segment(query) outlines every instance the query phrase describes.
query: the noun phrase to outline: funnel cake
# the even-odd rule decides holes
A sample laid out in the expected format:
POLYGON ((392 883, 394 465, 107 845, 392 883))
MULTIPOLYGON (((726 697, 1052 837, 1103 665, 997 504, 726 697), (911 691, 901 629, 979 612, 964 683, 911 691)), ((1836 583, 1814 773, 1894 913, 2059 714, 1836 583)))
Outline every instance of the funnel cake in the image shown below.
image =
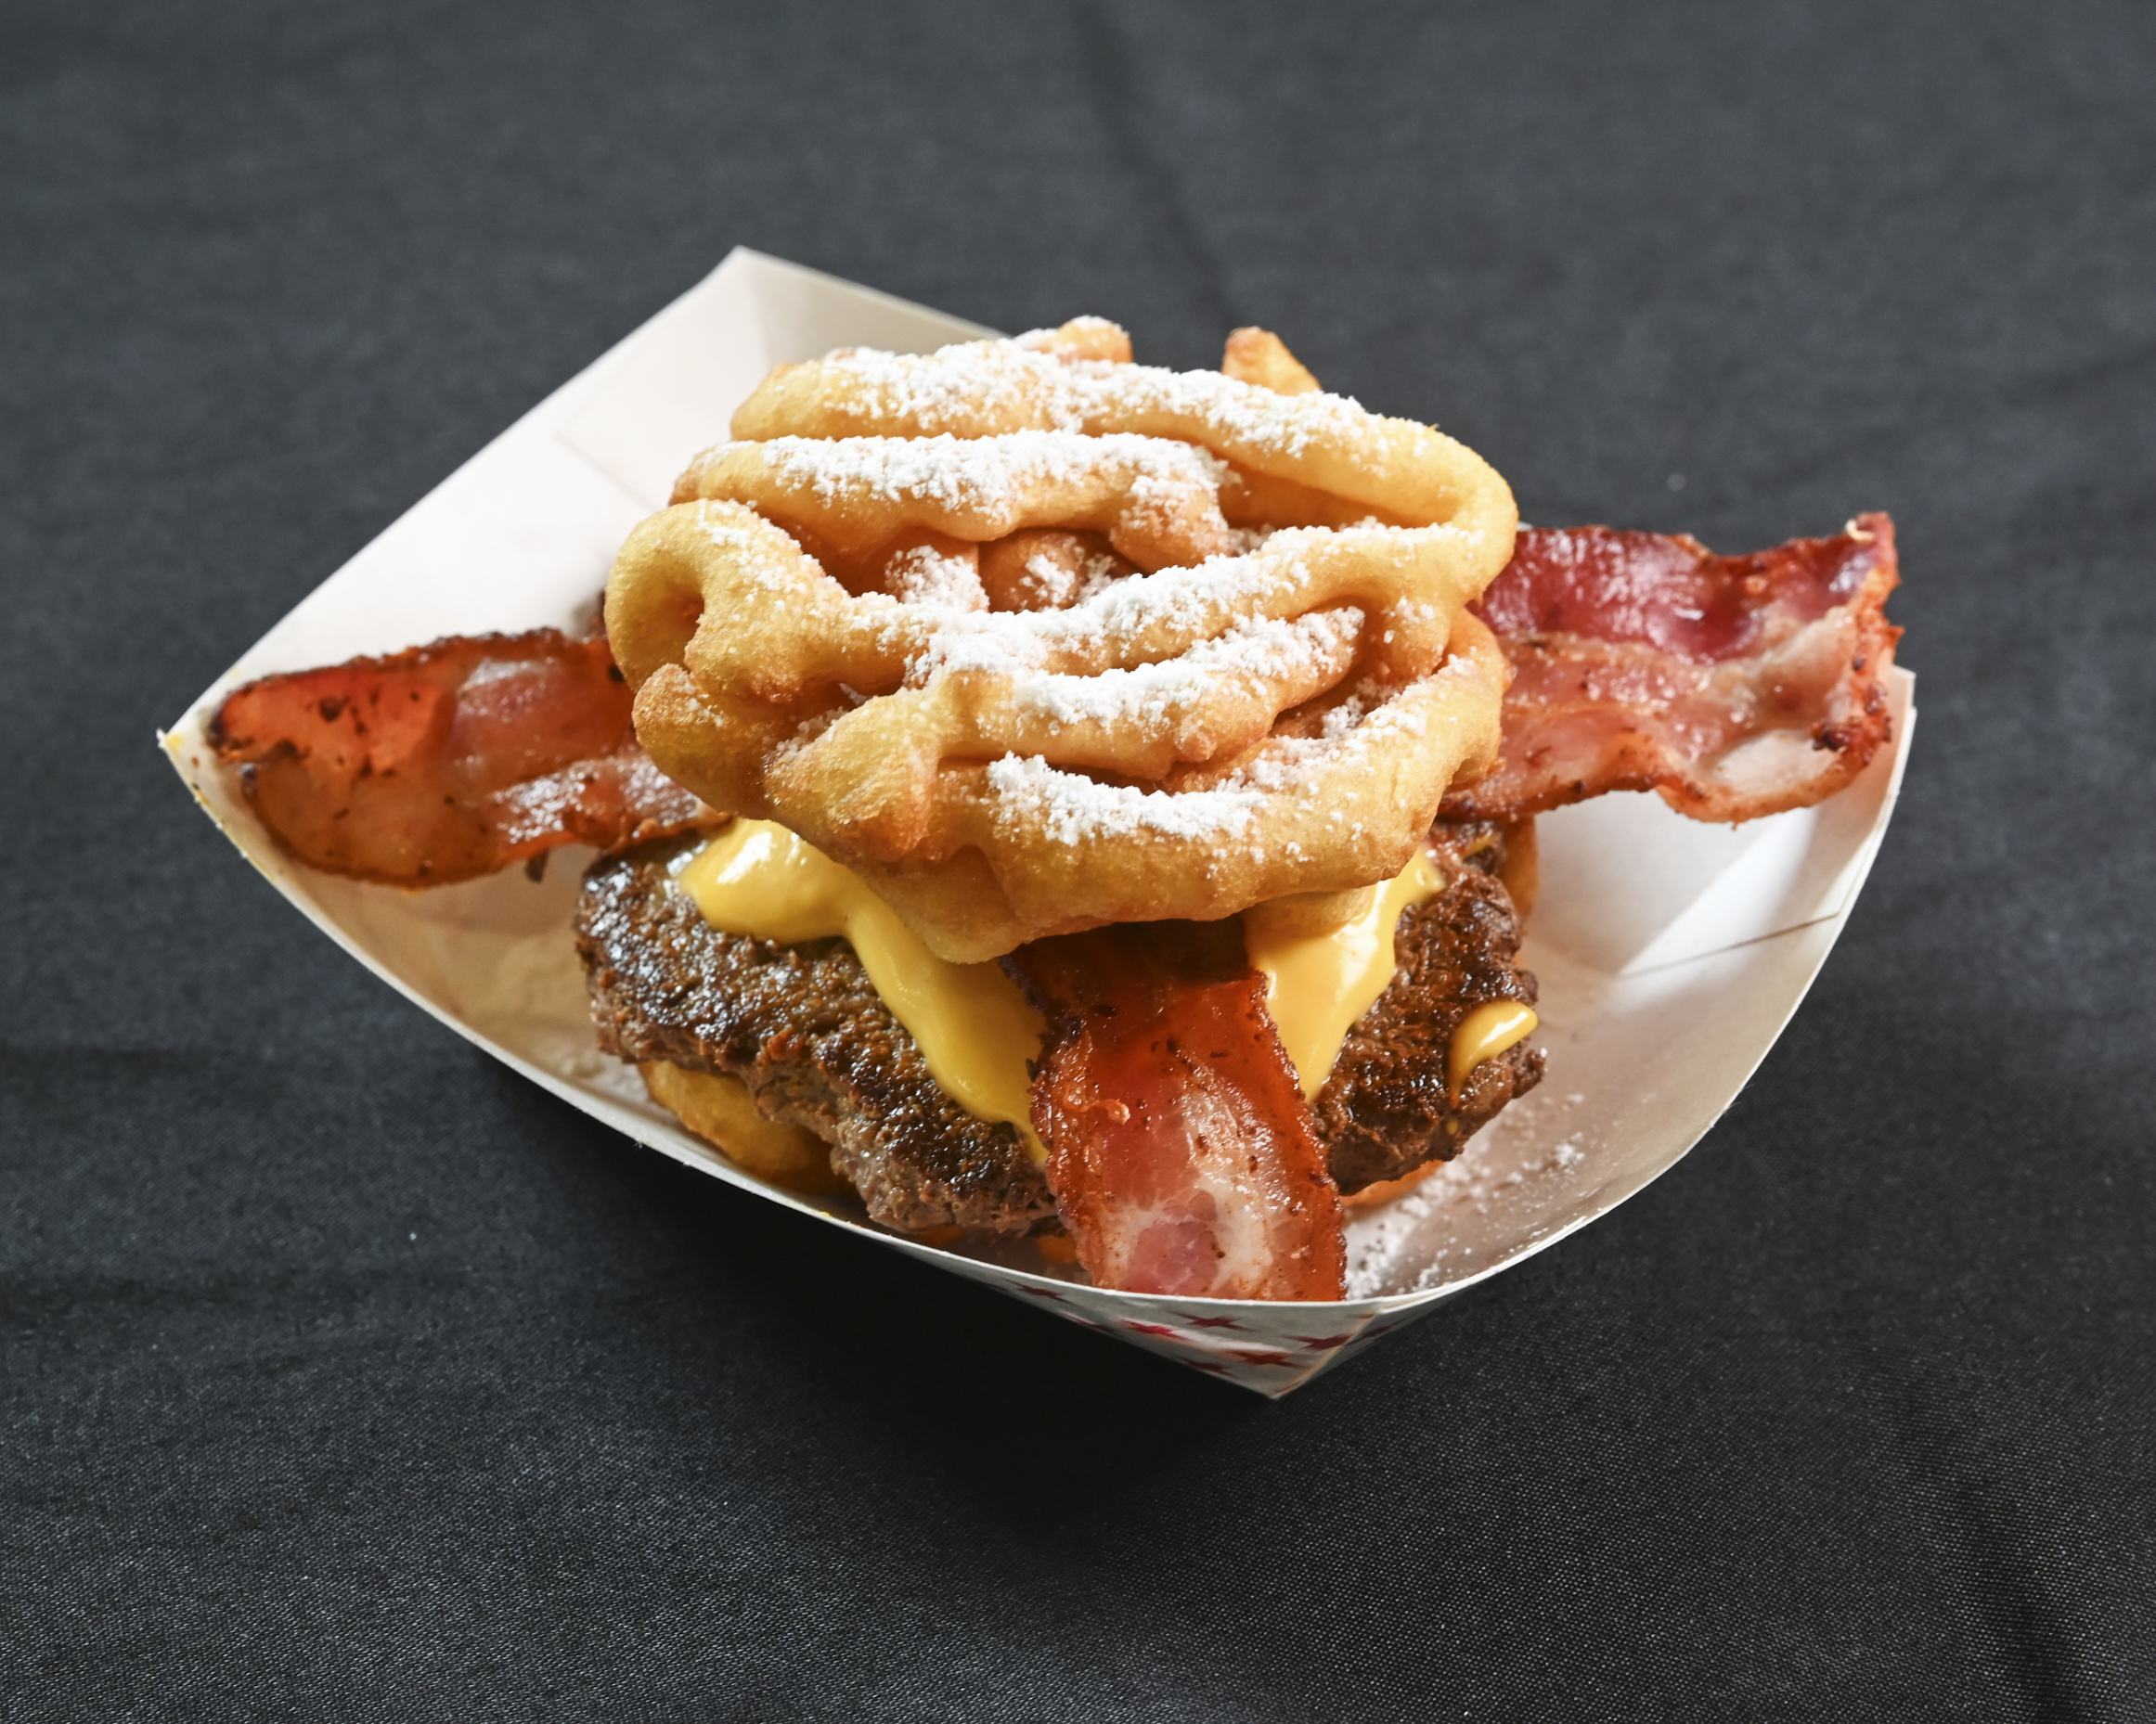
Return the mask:
POLYGON ((962 963, 997 957, 1028 940, 1125 920, 1217 920, 1272 898, 1357 889, 1401 871, 1452 782, 1469 780, 1494 761, 1507 665, 1487 626, 1466 611, 1511 556, 1517 517, 1505 482, 1476 455, 1425 426, 1377 417, 1337 396, 1133 365, 1116 328, 1091 318, 1037 337, 957 345, 923 357, 853 351, 775 372, 734 418, 735 440, 701 456, 678 483, 675 503, 632 534, 608 584, 608 637, 634 689, 637 734, 663 770, 714 805, 781 822, 867 879, 938 955, 962 963))

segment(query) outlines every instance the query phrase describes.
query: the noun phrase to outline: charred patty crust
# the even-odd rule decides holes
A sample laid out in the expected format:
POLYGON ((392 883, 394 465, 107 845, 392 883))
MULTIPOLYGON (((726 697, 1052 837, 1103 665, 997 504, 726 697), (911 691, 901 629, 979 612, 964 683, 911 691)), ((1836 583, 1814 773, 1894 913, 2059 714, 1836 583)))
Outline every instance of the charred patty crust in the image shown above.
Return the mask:
MULTIPOLYGON (((884 1005, 849 946, 838 937, 789 946, 714 929, 673 881, 673 865, 703 840, 690 833, 600 859, 586 875, 575 923, 600 1041, 607 1050, 639 1064, 656 1061, 742 1079, 765 1114, 811 1130, 830 1145, 833 1168, 858 1190, 875 1222, 906 1232, 952 1226, 1015 1234, 1056 1230, 1054 1202, 1017 1128, 973 1116, 935 1082, 914 1040, 884 1005)), ((1456 1103, 1447 1082, 1449 1039, 1466 1012, 1490 1000, 1535 1001, 1535 978, 1518 966, 1519 922, 1497 873, 1504 860, 1502 839, 1478 827, 1451 836, 1447 890, 1401 917, 1393 983, 1349 1035, 1312 1114, 1335 1179, 1345 1195, 1456 1153, 1471 1134, 1542 1077, 1543 1053, 1523 1043, 1478 1067, 1456 1103)))

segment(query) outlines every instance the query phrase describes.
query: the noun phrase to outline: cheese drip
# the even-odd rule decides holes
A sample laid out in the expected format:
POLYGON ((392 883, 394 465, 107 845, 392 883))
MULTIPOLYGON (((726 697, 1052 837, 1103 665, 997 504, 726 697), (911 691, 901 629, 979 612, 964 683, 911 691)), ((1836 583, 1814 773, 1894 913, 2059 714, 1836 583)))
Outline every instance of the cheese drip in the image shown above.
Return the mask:
POLYGON ((1468 1078, 1480 1063, 1494 1059, 1530 1035, 1538 1025, 1538 1014, 1530 1008, 1516 1000, 1491 1001, 1473 1009, 1455 1029, 1449 1049, 1449 1075, 1451 1094, 1456 1106, 1463 1100, 1468 1078))
POLYGON ((956 965, 936 956, 862 881, 783 827, 764 820, 738 819, 693 854, 675 877, 709 923, 722 931, 787 944, 843 936, 859 959, 879 997, 918 1045, 933 1078, 967 1111, 985 1120, 1010 1122, 1021 1131, 1037 1164, 1047 1156, 1031 1126, 1027 1062, 1039 1058, 1044 1022, 996 962, 956 965))
POLYGON ((1307 1100, 1315 1100, 1328 1079, 1347 1035, 1391 984, 1396 965, 1394 936, 1401 913, 1443 892, 1447 877, 1427 850, 1419 845, 1406 868, 1389 882, 1348 896, 1345 918, 1328 932, 1310 932, 1292 900, 1259 906, 1245 913, 1246 946, 1251 965, 1270 977, 1268 1005, 1307 1100))
MULTIPOLYGON (((678 866, 675 880, 713 927, 787 945, 836 936, 847 939, 881 998, 917 1043, 935 1081, 975 1116, 1017 1126, 1037 1163, 1047 1158, 1030 1120, 1028 1062, 1039 1059, 1044 1022, 996 962, 959 965, 936 957, 860 879, 775 822, 739 818, 678 866)), ((1268 1004, 1306 1098, 1314 1100, 1328 1079, 1347 1034, 1390 984, 1395 970, 1394 933, 1401 912, 1443 892, 1447 874, 1419 847, 1406 868, 1390 881, 1323 903, 1289 900, 1256 907, 1243 916, 1248 961, 1269 978, 1268 1004)))

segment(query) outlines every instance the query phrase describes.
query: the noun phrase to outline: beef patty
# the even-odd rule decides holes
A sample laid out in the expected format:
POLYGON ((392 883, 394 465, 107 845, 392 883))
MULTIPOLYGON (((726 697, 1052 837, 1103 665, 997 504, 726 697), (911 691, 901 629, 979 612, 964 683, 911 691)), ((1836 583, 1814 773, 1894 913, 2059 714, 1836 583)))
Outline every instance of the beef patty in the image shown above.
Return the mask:
MULTIPOLYGON (((1057 1230, 1053 1200, 1017 1128, 973 1116, 936 1084, 914 1040, 884 1004, 850 947, 838 937, 790 946, 717 931, 672 883, 672 864, 703 841, 691 833, 602 858, 587 872, 575 922, 600 1041, 610 1053, 640 1063, 656 1061, 742 1079, 767 1115, 810 1129, 831 1145, 832 1166, 859 1192, 873 1220, 902 1232, 949 1227, 1021 1233, 1057 1230)), ((1395 934, 1397 967, 1391 985, 1348 1036, 1312 1116, 1343 1194, 1455 1154, 1472 1133, 1542 1077, 1543 1053, 1522 1043, 1478 1067, 1457 1105, 1448 1090, 1448 1043, 1465 1013, 1489 1000, 1535 1000, 1535 978, 1517 963, 1519 924, 1498 872, 1505 862, 1502 834, 1480 826, 1439 831, 1452 880, 1443 894, 1403 913, 1395 934)))
POLYGON ((791 946, 718 931, 674 884, 668 865, 704 841, 693 833, 602 857, 586 873, 575 926, 600 1045, 624 1059, 740 1077, 764 1113, 814 1132, 831 1145, 833 1168, 858 1190, 874 1221, 905 1232, 949 1226, 1022 1232, 1054 1222, 1054 1202, 1016 1126, 981 1120, 962 1108, 932 1077, 918 1046, 880 998, 850 946, 838 937, 791 946))
POLYGON ((1391 984, 1347 1036, 1329 1079, 1312 1104, 1313 1122, 1339 1190, 1349 1195, 1379 1181, 1397 1179, 1431 1161, 1452 1158, 1472 1134, 1542 1079, 1543 1051, 1524 1041, 1476 1067, 1456 1103, 1449 1091, 1450 1044, 1453 1032, 1472 1009, 1491 1001, 1516 1000, 1531 1005, 1538 997, 1536 978, 1517 962, 1522 932, 1511 898, 1497 874, 1504 860, 1501 840, 1484 843, 1469 857, 1448 856, 1452 877, 1445 892, 1403 912, 1395 934, 1396 971, 1391 984))

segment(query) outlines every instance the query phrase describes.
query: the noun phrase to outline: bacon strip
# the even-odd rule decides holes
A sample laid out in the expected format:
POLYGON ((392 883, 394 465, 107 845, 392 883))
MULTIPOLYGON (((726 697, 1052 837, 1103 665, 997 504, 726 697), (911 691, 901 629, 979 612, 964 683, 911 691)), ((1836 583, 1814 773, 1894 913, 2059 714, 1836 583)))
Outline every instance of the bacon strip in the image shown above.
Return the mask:
POLYGON ((1124 924, 1025 945, 1005 960, 1049 1018, 1044 1055, 1031 1091, 1034 1126, 1050 1151, 1046 1177, 1080 1261, 1097 1286, 1194 1297, 1329 1301, 1343 1297, 1345 1255, 1339 1199, 1305 1102, 1265 1003, 1265 979, 1247 968, 1238 925, 1233 922, 1124 924))
POLYGON ((211 727, 219 759, 244 766, 243 794, 278 842, 303 863, 335 873, 407 887, 442 884, 478 877, 571 841, 609 848, 695 825, 712 816, 700 801, 660 773, 636 741, 630 719, 632 696, 602 637, 576 641, 549 628, 517 636, 458 637, 389 656, 265 678, 229 695, 211 727))
POLYGON ((1891 520, 1875 512, 1831 538, 1799 540, 1746 557, 1715 557, 1695 539, 1597 528, 1521 531, 1515 556, 1478 602, 1516 672, 1504 706, 1501 763, 1488 778, 1445 799, 1445 817, 1514 820, 1614 790, 1655 790, 1678 811, 1706 821, 1741 821, 1819 802, 1852 782, 1890 734, 1883 678, 1901 631, 1884 619, 1883 603, 1899 580, 1891 520))

